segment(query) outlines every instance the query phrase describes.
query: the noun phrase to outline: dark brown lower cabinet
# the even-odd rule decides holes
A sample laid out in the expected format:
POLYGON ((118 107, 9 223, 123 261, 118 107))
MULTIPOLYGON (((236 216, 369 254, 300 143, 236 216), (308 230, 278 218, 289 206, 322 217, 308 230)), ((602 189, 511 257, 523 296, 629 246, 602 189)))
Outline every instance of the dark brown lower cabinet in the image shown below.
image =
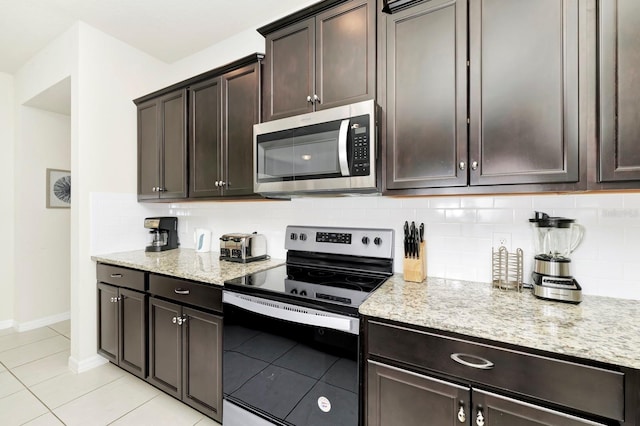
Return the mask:
POLYGON ((98 352, 110 361, 131 373, 142 378, 146 377, 147 354, 146 339, 147 296, 143 293, 99 282, 97 286, 98 300, 98 352))
POLYGON ((439 380, 419 374, 373 361, 368 361, 367 367, 368 371, 367 416, 369 426, 382 426, 401 425, 406 426, 443 425, 458 425, 458 413, 462 410, 462 418, 466 420, 466 415, 469 411, 469 404, 470 388, 439 380))
POLYGON ((220 421, 222 404, 221 371, 222 317, 213 314, 153 297, 149 297, 149 372, 148 381, 167 393, 177 398, 214 419, 220 421))
POLYGON ((374 361, 368 361, 368 425, 373 426, 401 425, 406 426, 486 425, 497 426, 527 426, 544 425, 567 426, 594 425, 602 424, 583 419, 490 392, 456 384, 374 361))
POLYGON ((562 426, 595 425, 636 425, 638 395, 637 374, 621 368, 588 365, 574 360, 569 360, 498 346, 493 343, 474 341, 461 336, 442 335, 438 331, 382 322, 367 318, 364 325, 366 370, 365 385, 366 393, 365 402, 366 424, 370 426, 412 425, 525 426, 545 425, 562 426))

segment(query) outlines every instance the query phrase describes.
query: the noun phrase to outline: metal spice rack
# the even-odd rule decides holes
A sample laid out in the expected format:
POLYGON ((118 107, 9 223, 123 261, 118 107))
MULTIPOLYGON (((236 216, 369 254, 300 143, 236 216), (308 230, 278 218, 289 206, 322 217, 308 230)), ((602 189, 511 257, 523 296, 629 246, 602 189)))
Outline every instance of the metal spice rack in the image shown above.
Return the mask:
POLYGON ((521 293, 523 285, 523 252, 521 248, 516 249, 515 253, 509 253, 506 247, 502 246, 497 250, 492 249, 492 279, 493 287, 499 288, 503 290, 515 290, 521 293))

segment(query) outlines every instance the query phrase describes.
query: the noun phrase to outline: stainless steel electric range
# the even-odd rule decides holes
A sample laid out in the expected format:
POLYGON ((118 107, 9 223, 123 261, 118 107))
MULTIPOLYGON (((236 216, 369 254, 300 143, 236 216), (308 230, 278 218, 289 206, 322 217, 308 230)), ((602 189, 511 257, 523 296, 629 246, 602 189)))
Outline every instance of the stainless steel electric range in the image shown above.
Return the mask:
POLYGON ((362 423, 362 405, 358 397, 362 386, 362 372, 359 351, 359 323, 358 306, 393 273, 394 230, 390 229, 288 226, 285 238, 287 253, 286 265, 225 282, 223 294, 224 318, 223 352, 223 422, 225 426, 270 425, 358 425, 362 423))

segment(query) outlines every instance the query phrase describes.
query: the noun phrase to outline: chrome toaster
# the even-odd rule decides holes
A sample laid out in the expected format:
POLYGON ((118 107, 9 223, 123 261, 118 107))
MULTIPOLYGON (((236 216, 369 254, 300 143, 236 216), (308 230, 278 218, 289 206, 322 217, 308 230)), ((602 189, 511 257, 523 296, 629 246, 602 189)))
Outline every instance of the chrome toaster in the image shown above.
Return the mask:
POLYGON ((266 247, 266 239, 264 235, 255 233, 251 234, 237 233, 225 234, 220 237, 220 255, 219 259, 229 261, 244 263, 265 259, 267 258, 266 247))

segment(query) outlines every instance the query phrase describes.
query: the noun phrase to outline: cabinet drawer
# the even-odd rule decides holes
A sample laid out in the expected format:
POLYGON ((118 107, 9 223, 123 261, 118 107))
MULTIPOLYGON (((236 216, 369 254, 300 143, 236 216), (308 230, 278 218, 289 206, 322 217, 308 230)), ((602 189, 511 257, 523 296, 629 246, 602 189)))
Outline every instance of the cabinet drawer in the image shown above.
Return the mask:
POLYGON ((155 274, 150 274, 149 283, 149 293, 183 304, 186 304, 220 312, 222 312, 222 288, 212 285, 200 284, 193 282, 155 274))
POLYGON ((473 382, 484 384, 551 403, 617 420, 624 421, 624 392, 625 378, 623 373, 525 353, 411 329, 370 321, 368 332, 369 353, 421 369, 434 371, 473 382))
POLYGON ((97 266, 97 281, 140 291, 146 291, 145 279, 146 273, 142 271, 125 268, 106 264, 98 263, 97 266))

